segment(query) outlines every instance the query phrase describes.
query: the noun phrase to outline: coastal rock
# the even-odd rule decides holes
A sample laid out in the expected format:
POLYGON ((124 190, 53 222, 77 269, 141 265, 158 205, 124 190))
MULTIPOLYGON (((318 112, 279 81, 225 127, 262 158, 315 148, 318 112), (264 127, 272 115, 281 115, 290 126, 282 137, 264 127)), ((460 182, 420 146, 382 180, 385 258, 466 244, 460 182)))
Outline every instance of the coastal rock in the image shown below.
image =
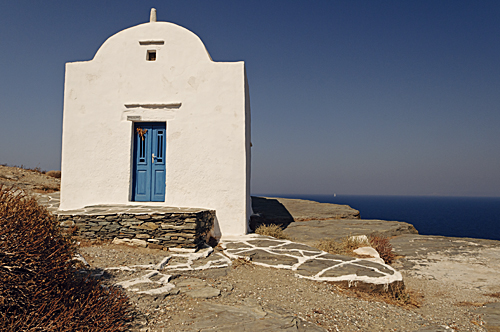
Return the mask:
POLYGON ((394 221, 355 219, 331 219, 329 220, 315 220, 296 222, 289 224, 284 233, 298 242, 313 245, 320 240, 326 238, 339 240, 350 236, 367 235, 379 235, 387 237, 391 237, 403 234, 418 234, 417 230, 409 223, 394 221))
POLYGON ((338 219, 360 219, 360 212, 346 205, 342 205, 326 203, 297 199, 259 197, 252 197, 252 207, 254 214, 251 218, 250 226, 254 229, 262 224, 278 224, 286 226, 295 221, 321 220, 338 219))
POLYGON ((297 199, 276 198, 289 212, 293 217, 295 221, 319 220, 336 219, 360 219, 360 212, 347 205, 343 205, 328 203, 321 203, 313 201, 297 199))
POLYGON ((390 240, 396 254, 401 257, 392 266, 401 271, 405 271, 408 275, 431 280, 437 280, 464 290, 480 290, 484 294, 500 293, 500 242, 493 240, 462 238, 408 234, 404 234, 390 240))

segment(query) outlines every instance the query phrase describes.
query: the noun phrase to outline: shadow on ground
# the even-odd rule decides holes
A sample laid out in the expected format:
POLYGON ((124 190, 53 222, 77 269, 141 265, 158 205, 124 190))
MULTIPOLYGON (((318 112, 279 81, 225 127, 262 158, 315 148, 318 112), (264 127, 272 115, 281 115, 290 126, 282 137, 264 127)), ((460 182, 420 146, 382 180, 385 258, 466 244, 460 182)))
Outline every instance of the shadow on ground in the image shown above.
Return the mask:
POLYGON ((252 230, 254 230, 261 225, 266 224, 277 224, 282 226, 282 228, 286 228, 288 225, 294 221, 293 217, 286 207, 276 199, 270 198, 258 197, 252 196, 252 208, 254 213, 251 217, 250 222, 250 226, 252 230))

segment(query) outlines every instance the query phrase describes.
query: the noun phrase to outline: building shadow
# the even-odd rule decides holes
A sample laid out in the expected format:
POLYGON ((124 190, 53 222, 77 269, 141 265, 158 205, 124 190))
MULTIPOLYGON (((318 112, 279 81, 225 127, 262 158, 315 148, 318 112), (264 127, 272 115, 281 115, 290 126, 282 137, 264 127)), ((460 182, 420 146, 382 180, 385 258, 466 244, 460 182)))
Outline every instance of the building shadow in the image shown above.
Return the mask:
POLYGON ((251 196, 252 204, 252 208, 254 213, 250 219, 250 227, 253 231, 261 225, 275 224, 280 225, 284 229, 291 223, 294 221, 293 217, 283 204, 280 203, 277 199, 251 196))

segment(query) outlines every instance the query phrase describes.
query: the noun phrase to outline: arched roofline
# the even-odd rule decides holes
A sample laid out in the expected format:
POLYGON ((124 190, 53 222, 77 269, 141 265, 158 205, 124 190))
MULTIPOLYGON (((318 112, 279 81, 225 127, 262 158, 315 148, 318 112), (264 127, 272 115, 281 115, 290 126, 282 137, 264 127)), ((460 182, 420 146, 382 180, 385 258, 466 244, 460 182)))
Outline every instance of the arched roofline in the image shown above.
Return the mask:
POLYGON ((138 32, 138 30, 143 30, 151 29, 153 33, 157 34, 168 33, 174 33, 185 34, 190 37, 186 38, 187 41, 191 37, 191 43, 198 43, 200 48, 202 48, 206 53, 210 61, 213 61, 210 54, 207 49, 200 37, 193 32, 186 28, 171 22, 148 22, 127 28, 116 33, 107 38, 101 45, 94 55, 93 60, 99 57, 103 53, 104 53, 107 46, 111 44, 114 40, 119 38, 123 36, 124 37, 128 34, 133 34, 134 32, 138 32))

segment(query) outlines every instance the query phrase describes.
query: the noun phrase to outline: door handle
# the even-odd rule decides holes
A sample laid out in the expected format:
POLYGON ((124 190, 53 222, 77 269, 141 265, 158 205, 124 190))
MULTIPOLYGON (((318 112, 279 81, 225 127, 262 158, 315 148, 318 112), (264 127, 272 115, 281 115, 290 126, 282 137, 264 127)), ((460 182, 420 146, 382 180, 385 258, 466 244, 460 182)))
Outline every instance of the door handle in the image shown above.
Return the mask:
POLYGON ((154 152, 152 155, 152 163, 154 163, 155 157, 154 152))

